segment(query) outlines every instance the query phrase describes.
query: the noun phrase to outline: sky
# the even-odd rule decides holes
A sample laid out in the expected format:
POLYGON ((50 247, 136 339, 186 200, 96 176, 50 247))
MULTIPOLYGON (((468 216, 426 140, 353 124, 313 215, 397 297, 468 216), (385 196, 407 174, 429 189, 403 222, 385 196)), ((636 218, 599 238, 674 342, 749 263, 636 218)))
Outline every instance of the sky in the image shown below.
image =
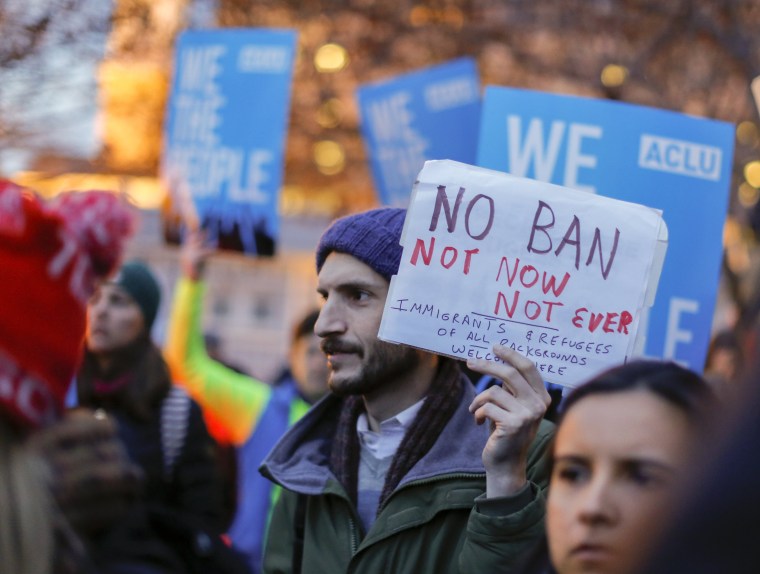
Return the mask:
MULTIPOLYGON (((101 146, 97 123, 98 96, 97 73, 99 63, 105 54, 107 34, 103 24, 107 22, 113 3, 100 0, 82 0, 83 10, 79 13, 56 15, 51 26, 52 33, 48 44, 41 49, 39 55, 26 57, 18 66, 0 69, 0 129, 4 117, 21 126, 26 134, 24 139, 16 138, 9 142, 0 140, 0 175, 11 176, 17 171, 27 169, 33 160, 37 150, 48 148, 61 155, 75 158, 94 159, 101 146), (61 30, 82 28, 82 33, 76 35, 77 42, 61 41, 61 30), (85 18, 101 24, 102 30, 88 27, 85 18)), ((49 0, 5 0, 3 8, 11 14, 11 30, 0 28, 0 42, 12 42, 12 34, 23 29, 23 25, 33 21, 50 5, 49 0)), ((191 3, 188 16, 190 25, 194 27, 206 26, 213 21, 214 0, 197 0, 191 3)))

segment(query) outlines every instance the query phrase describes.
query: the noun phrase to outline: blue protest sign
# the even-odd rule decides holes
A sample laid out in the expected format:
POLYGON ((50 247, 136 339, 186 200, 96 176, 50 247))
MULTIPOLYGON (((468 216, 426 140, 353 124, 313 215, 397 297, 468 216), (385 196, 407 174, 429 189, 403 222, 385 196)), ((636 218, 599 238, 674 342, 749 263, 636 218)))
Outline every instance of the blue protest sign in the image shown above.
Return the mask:
POLYGON ((478 148, 477 165, 508 172, 516 176, 534 178, 660 209, 669 231, 669 246, 654 306, 649 315, 644 355, 675 360, 699 371, 703 367, 710 336, 722 256, 722 231, 727 210, 734 140, 733 126, 727 123, 693 117, 678 113, 615 102, 489 86, 485 92, 478 148))
POLYGON ((357 92, 363 136, 379 198, 383 204, 403 207, 408 204, 412 186, 425 161, 431 159, 450 159, 474 164, 477 141, 477 131, 480 114, 480 92, 478 75, 474 59, 464 58, 381 82, 360 87, 357 92))
POLYGON ((177 194, 189 195, 210 240, 225 248, 240 250, 250 254, 272 254, 279 229, 277 210, 282 174, 292 72, 296 43, 296 32, 288 30, 227 29, 184 32, 179 39, 176 54, 176 65, 165 132, 165 146, 162 164, 163 177, 177 194))

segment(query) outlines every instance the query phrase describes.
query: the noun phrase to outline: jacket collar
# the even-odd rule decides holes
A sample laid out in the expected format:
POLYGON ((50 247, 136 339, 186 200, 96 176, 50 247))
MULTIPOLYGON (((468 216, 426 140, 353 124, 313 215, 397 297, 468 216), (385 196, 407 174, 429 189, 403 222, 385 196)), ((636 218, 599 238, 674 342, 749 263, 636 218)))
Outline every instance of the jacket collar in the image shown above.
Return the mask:
MULTIPOLYGON (((337 488, 337 482, 329 467, 330 448, 341 409, 343 400, 329 393, 282 437, 263 462, 259 470, 264 476, 288 489, 310 495, 319 494, 337 488)), ((475 395, 474 387, 465 376, 461 374, 463 391, 457 409, 430 450, 411 470, 398 486, 414 481, 429 479, 446 474, 484 474, 482 451, 488 438, 487 425, 477 426, 468 408, 475 395)))

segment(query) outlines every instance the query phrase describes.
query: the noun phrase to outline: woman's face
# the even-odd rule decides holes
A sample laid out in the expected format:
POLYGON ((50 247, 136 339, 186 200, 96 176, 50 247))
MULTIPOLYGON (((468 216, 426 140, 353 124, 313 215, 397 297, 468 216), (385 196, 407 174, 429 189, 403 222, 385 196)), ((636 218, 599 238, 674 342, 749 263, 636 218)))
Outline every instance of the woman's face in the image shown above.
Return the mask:
POLYGON ((86 341, 88 350, 94 354, 105 354, 120 350, 133 342, 142 334, 144 327, 144 319, 140 307, 125 290, 113 284, 106 283, 100 286, 88 302, 86 341))
POLYGON ((595 394, 579 400, 567 413, 556 434, 555 459, 547 503, 547 531, 551 560, 559 574, 596 573, 624 573, 641 553, 640 541, 644 532, 653 528, 671 500, 671 494, 688 454, 690 429, 686 414, 645 389, 605 394, 595 394))

